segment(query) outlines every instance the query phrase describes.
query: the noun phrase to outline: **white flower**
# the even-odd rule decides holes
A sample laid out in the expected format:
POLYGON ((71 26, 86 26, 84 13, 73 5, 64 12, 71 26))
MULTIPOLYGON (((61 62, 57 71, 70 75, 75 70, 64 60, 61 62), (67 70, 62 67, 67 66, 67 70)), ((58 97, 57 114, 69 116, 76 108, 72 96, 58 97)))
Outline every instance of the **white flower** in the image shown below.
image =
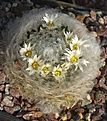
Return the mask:
POLYGON ((66 33, 64 28, 63 30, 63 34, 64 32, 66 42, 69 44, 72 42, 72 38, 74 37, 74 33, 69 31, 66 31, 66 33))
POLYGON ((42 61, 40 60, 40 56, 36 57, 38 56, 36 54, 34 57, 29 59, 28 61, 29 65, 28 63, 28 68, 26 70, 30 71, 29 74, 29 75, 33 75, 35 72, 40 73, 40 70, 42 65, 42 61))
POLYGON ((66 62, 62 64, 61 67, 63 70, 68 70, 69 69, 68 62, 66 62))
POLYGON ((41 74, 44 78, 51 70, 51 66, 48 62, 47 64, 44 64, 41 68, 41 74))
POLYGON ((34 55, 34 50, 33 52, 34 49, 35 43, 32 47, 30 42, 28 45, 25 43, 24 42, 24 47, 20 49, 20 54, 24 61, 25 60, 26 60, 30 58, 34 55))
POLYGON ((52 73, 55 79, 59 82, 63 81, 65 79, 65 75, 66 71, 65 71, 58 65, 56 68, 55 66, 52 73))
POLYGON ((79 40, 77 35, 76 34, 74 38, 72 38, 72 42, 70 44, 70 49, 72 50, 76 50, 80 49, 81 46, 88 47, 90 45, 84 44, 87 40, 84 40, 84 41, 81 39, 79 40))
POLYGON ((44 27, 48 27, 50 29, 58 28, 57 27, 56 23, 58 15, 59 14, 53 15, 53 14, 49 16, 46 12, 45 15, 43 18, 43 20, 44 20, 46 24, 43 24, 44 27))
POLYGON ((82 68, 83 65, 88 66, 86 65, 90 62, 88 61, 83 58, 82 59, 82 54, 80 50, 74 51, 72 51, 68 49, 67 50, 66 49, 67 53, 63 53, 68 57, 66 57, 68 61, 68 66, 75 65, 75 71, 79 68, 82 72, 83 70, 83 66, 82 68))

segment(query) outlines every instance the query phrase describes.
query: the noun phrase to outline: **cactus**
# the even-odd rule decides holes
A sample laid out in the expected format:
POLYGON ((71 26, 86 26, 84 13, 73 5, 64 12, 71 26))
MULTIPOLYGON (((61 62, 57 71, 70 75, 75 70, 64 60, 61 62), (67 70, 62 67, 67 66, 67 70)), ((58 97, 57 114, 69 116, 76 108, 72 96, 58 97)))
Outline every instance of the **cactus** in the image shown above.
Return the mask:
POLYGON ((8 40, 10 40, 9 46, 7 47, 6 56, 6 65, 5 69, 7 74, 10 79, 10 83, 16 87, 23 96, 27 99, 34 102, 44 113, 56 113, 61 111, 61 106, 65 106, 68 108, 72 107, 75 104, 80 100, 82 100, 82 105, 85 105, 89 103, 89 100, 87 98, 88 93, 92 88, 94 84, 92 80, 97 76, 99 69, 100 52, 100 48, 95 39, 87 30, 84 25, 78 21, 74 18, 67 15, 55 9, 50 9, 42 8, 40 9, 35 9, 31 10, 28 14, 23 15, 23 17, 18 19, 9 27, 10 31, 8 33, 8 40))

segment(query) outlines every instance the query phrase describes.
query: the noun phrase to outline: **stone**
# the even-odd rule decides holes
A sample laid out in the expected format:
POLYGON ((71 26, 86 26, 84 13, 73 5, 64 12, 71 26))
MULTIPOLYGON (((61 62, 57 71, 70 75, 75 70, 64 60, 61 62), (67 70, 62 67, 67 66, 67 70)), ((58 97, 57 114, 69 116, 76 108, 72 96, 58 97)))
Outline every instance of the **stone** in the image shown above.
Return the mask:
POLYGON ((71 117, 71 112, 69 110, 67 113, 67 119, 70 119, 71 117))
POLYGON ((61 117, 62 121, 67 121, 67 115, 66 114, 61 117))
POLYGON ((30 111, 35 111, 37 109, 36 106, 30 106, 32 107, 28 107, 27 110, 30 111))
POLYGON ((12 7, 17 7, 18 3, 14 3, 13 2, 12 7))
POLYGON ((2 97, 3 97, 2 93, 0 93, 0 103, 2 101, 2 97))
POLYGON ((96 21, 96 12, 92 10, 91 9, 90 15, 93 20, 96 21))
POLYGON ((33 111, 28 113, 24 115, 23 114, 23 118, 26 120, 30 120, 32 117, 32 119, 36 118, 40 118, 43 114, 42 112, 37 112, 33 111))
POLYGON ((0 111, 3 111, 3 105, 1 103, 0 107, 0 111))
POLYGON ((9 91, 12 96, 18 98, 20 97, 20 95, 18 91, 16 89, 10 88, 10 91, 9 91))
POLYGON ((104 19, 103 18, 99 18, 98 22, 103 25, 104 25, 104 19))
POLYGON ((9 94, 9 90, 10 86, 9 84, 6 84, 5 90, 5 94, 9 94))
POLYGON ((102 17, 104 18, 104 23, 107 24, 107 16, 102 17))
POLYGON ((13 101, 12 103, 12 98, 14 97, 9 96, 5 96, 3 100, 2 99, 2 104, 5 106, 13 107, 14 105, 13 101))
POLYGON ((0 91, 4 91, 5 87, 4 85, 0 85, 0 91))
POLYGON ((95 94, 95 100, 98 102, 105 98, 105 96, 103 92, 101 91, 97 91, 95 94))
POLYGON ((4 110, 8 113, 13 114, 14 112, 14 108, 6 106, 4 106, 4 110))
POLYGON ((18 105, 15 105, 14 107, 14 111, 18 111, 22 108, 18 105))
POLYGON ((5 11, 8 12, 9 10, 9 8, 7 7, 5 7, 5 11))
POLYGON ((11 3, 8 3, 7 6, 9 8, 11 8, 11 3))
POLYGON ((14 97, 13 99, 13 103, 16 105, 21 105, 20 101, 18 101, 20 100, 14 97))

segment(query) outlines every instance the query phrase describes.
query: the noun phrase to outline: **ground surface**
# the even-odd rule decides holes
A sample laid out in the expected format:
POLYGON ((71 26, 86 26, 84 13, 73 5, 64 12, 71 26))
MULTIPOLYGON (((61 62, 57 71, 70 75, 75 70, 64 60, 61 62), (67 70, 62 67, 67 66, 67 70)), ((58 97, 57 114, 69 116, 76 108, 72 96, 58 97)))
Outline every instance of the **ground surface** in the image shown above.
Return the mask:
MULTIPOLYGON (((66 109, 64 106, 62 111, 57 118, 52 114, 46 115, 48 114, 44 114, 38 109, 37 109, 35 105, 25 99, 20 95, 16 89, 10 87, 9 81, 7 77, 3 68, 3 62, 6 61, 2 57, 2 52, 0 55, 0 66, 0 111, 0 121, 18 121, 22 120, 29 121, 107 121, 107 10, 107 4, 104 0, 100 0, 101 4, 98 4, 97 0, 82 0, 80 1, 76 0, 72 0, 72 2, 69 0, 65 1, 67 2, 55 1, 54 3, 54 0, 49 2, 49 0, 46 2, 42 0, 36 1, 37 0, 32 0, 32 2, 29 0, 0 0, 0 44, 3 37, 2 33, 6 28, 8 22, 13 19, 13 20, 17 17, 21 17, 23 12, 31 10, 33 8, 39 8, 44 6, 44 5, 49 7, 60 8, 62 12, 66 13, 70 15, 74 13, 76 19, 77 19, 86 25, 86 26, 91 33, 94 34, 103 51, 101 55, 101 57, 105 59, 105 64, 100 68, 98 76, 95 80, 95 85, 90 93, 91 98, 90 100, 90 104, 83 107, 81 107, 81 101, 76 104, 72 109, 66 109), (70 4, 70 2, 74 3, 75 4, 70 4), (85 7, 77 6, 82 5, 85 7)), ((5 51, 5 47, 0 46, 0 50, 1 48, 4 52, 5 51)))

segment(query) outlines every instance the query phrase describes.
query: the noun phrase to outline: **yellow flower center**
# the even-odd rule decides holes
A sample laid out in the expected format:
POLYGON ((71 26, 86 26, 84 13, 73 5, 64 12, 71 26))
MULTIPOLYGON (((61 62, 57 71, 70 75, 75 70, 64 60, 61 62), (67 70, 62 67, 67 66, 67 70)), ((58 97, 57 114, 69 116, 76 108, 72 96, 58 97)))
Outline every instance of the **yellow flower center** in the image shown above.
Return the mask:
POLYGON ((54 72, 54 75, 59 77, 60 75, 61 77, 61 71, 57 70, 54 72))
POLYGON ((50 21, 50 22, 47 23, 47 26, 54 27, 55 25, 55 23, 50 21))
POLYGON ((78 50, 79 48, 80 47, 76 44, 74 45, 73 46, 73 50, 78 50))
POLYGON ((41 70, 45 73, 47 73, 49 71, 48 67, 45 67, 41 70))
POLYGON ((78 57, 74 55, 74 57, 73 55, 70 59, 70 62, 73 63, 78 62, 79 58, 78 57))
POLYGON ((32 51, 27 51, 25 54, 26 57, 30 58, 32 55, 32 51))
POLYGON ((32 68, 35 70, 38 70, 39 65, 35 60, 32 64, 32 68))

